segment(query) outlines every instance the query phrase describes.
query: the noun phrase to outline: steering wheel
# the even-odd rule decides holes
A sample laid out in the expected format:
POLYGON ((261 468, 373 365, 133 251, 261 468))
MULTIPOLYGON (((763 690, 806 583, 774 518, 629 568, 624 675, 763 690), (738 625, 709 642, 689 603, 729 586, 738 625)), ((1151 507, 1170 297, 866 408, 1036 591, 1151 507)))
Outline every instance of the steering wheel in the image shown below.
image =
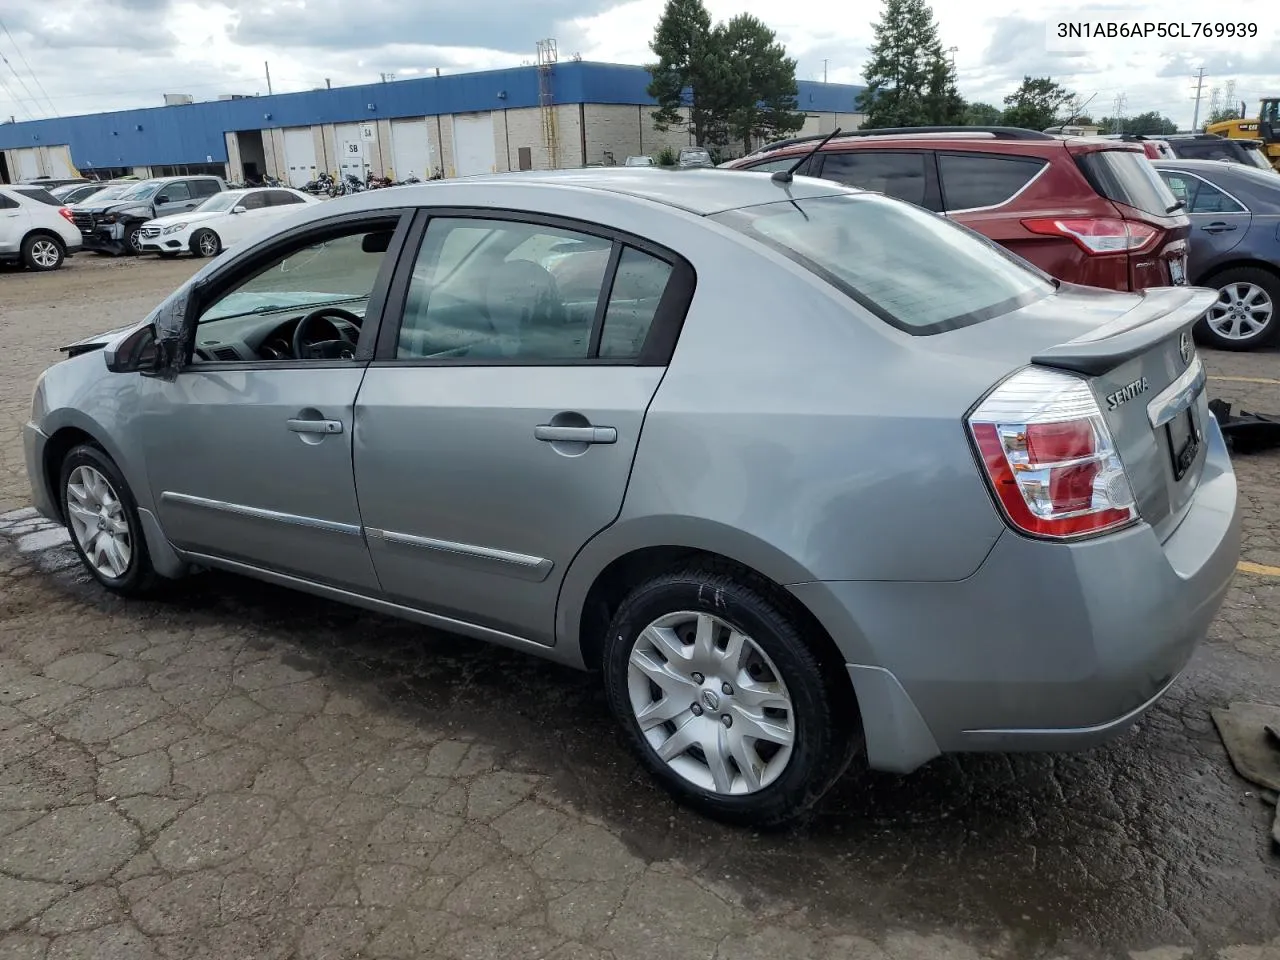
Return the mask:
POLYGON ((327 306, 316 309, 302 317, 295 327, 292 337, 292 349, 295 359, 351 359, 356 351, 357 343, 350 338, 345 330, 330 321, 329 326, 337 335, 337 339, 324 340, 308 343, 305 335, 317 320, 335 318, 340 319, 359 329, 362 324, 362 318, 342 308, 327 306))

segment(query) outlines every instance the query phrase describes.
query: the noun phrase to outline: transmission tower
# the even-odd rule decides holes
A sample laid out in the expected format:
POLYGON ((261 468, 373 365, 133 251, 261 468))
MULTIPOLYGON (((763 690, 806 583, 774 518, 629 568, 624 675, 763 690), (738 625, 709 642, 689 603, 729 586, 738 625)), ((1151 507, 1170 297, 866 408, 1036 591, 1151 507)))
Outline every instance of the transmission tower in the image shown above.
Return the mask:
POLYGON ((1127 102, 1127 94, 1121 93, 1114 98, 1113 121, 1113 133, 1124 133, 1124 128, 1125 110, 1127 102))

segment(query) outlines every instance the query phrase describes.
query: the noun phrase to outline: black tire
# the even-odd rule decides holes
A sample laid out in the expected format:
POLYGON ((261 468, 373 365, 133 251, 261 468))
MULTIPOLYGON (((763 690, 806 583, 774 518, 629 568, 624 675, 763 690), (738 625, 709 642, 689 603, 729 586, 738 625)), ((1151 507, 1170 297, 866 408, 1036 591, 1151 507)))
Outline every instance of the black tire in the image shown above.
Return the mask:
POLYGON ((734 825, 773 829, 799 817, 813 807, 847 769, 863 745, 856 707, 847 678, 823 663, 801 633, 789 605, 772 584, 760 578, 709 566, 698 566, 657 577, 635 588, 622 603, 609 627, 603 661, 604 680, 610 707, 644 764, 669 793, 679 801, 708 817, 734 825), (628 671, 632 651, 642 631, 660 617, 682 611, 709 613, 747 635, 768 656, 790 694, 794 728, 792 753, 775 780, 755 792, 742 794, 719 793, 692 782, 661 759, 640 728, 630 697, 628 671))
POLYGON ((65 251, 61 242, 56 238, 48 234, 33 234, 24 239, 21 249, 22 262, 30 271, 47 272, 61 268, 65 260, 65 251))
POLYGON ((1206 279, 1200 285, 1218 289, 1220 294, 1219 303, 1224 306, 1237 301, 1227 291, 1247 284, 1260 290, 1269 300, 1271 311, 1269 320, 1255 332, 1235 338, 1223 335, 1211 326, 1209 320, 1217 305, 1195 327, 1196 338, 1202 342, 1217 349, 1232 351, 1251 351, 1274 343, 1280 333, 1280 277, 1264 269, 1249 267, 1230 268, 1206 279))
POLYGON ((193 256, 200 258, 216 256, 223 250, 220 239, 214 231, 207 229, 199 229, 192 237, 188 246, 193 256))
POLYGON ((126 226, 122 242, 125 255, 134 256, 142 254, 140 233, 141 227, 141 223, 126 226))
POLYGON ((135 501, 127 484, 113 460, 96 445, 82 444, 72 449, 64 459, 59 472, 59 500, 71 537, 71 542, 84 567, 102 586, 118 594, 134 597, 144 596, 154 592, 161 579, 152 565, 135 501), (68 504, 70 498, 69 486, 73 473, 80 467, 88 467, 98 472, 108 483, 121 508, 121 514, 127 525, 131 555, 123 572, 116 577, 104 572, 89 558, 76 531, 68 504))

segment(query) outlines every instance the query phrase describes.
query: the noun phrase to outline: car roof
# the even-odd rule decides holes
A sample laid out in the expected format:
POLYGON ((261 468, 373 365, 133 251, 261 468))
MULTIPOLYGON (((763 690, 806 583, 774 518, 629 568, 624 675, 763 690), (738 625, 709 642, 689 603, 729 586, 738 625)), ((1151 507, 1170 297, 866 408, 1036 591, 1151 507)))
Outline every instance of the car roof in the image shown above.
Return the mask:
POLYGON ((766 146, 733 162, 772 157, 797 157, 815 150, 821 145, 821 153, 838 152, 848 149, 900 148, 910 143, 912 149, 961 149, 972 152, 976 149, 983 152, 1027 154, 1061 150, 1065 144, 1098 144, 1110 149, 1126 150, 1142 153, 1140 143, 1098 136, 1067 134, 1051 134, 1014 128, 935 128, 921 127, 914 133, 912 127, 881 131, 852 131, 840 135, 823 144, 820 137, 813 136, 781 141, 766 146))
MULTIPOLYGON (((602 191, 633 198, 658 202, 702 216, 781 200, 810 198, 863 192, 821 179, 797 176, 788 184, 775 183, 768 174, 706 168, 609 167, 487 174, 451 180, 451 184, 481 183, 486 184, 538 184, 571 192, 582 189, 602 191)), ((397 188, 397 195, 422 197, 424 204, 433 196, 435 184, 418 184, 397 188)), ((362 196, 383 191, 357 193, 362 196)))
POLYGON ((1180 168, 1192 171, 1202 170, 1206 171, 1215 170, 1252 169, 1246 165, 1214 159, 1192 158, 1161 158, 1150 161, 1158 168, 1180 168))

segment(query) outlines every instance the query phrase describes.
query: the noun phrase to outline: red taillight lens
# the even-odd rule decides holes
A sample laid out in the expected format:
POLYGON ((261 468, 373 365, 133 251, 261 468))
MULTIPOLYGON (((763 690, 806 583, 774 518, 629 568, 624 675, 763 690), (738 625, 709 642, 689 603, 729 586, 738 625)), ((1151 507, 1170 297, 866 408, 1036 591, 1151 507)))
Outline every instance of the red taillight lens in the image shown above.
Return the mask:
POLYGON ((1160 159, 1160 152, 1158 146, 1152 143, 1144 143, 1142 144, 1146 157, 1153 159, 1160 159))
POLYGON ((74 224, 74 214, 66 207, 60 207, 58 213, 70 223, 74 224))
POLYGON ((1138 518, 1125 469, 1116 453, 1105 420, 1087 384, 1082 379, 1032 366, 1014 375, 992 392, 970 418, 970 427, 988 479, 1008 521, 1019 530, 1036 536, 1063 539, 1101 533, 1126 526, 1138 518))
POLYGON ((1067 237, 1077 243, 1087 254, 1096 255, 1139 252, 1153 243, 1160 233, 1159 229, 1147 224, 1114 218, 1035 218, 1022 221, 1023 226, 1033 233, 1043 235, 1067 237))

